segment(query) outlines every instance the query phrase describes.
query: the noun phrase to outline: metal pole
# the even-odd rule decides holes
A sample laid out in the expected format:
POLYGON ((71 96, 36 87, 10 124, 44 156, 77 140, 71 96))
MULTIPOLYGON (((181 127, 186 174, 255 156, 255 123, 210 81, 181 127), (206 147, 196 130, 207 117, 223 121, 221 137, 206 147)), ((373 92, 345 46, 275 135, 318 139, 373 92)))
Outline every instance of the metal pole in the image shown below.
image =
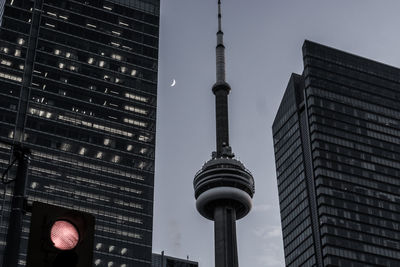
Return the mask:
POLYGON ((5 251, 4 252, 3 267, 17 267, 18 265, 19 252, 23 222, 23 218, 25 211, 24 207, 26 187, 29 163, 30 163, 30 153, 29 149, 25 148, 20 145, 14 145, 14 152, 18 162, 18 166, 17 171, 16 178, 14 182, 14 192, 12 200, 9 224, 7 235, 5 251))

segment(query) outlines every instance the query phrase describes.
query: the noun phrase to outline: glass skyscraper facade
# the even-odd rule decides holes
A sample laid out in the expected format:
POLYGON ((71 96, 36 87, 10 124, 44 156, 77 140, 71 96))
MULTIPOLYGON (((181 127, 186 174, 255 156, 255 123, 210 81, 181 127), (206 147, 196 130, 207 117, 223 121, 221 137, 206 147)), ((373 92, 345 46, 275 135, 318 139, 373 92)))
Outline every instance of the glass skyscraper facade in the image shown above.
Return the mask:
MULTIPOLYGON (((3 7, 2 24, 0 30, 0 136, 11 141, 20 141, 32 149, 32 159, 29 172, 27 193, 28 201, 39 201, 92 213, 96 218, 93 266, 122 267, 151 267, 154 170, 159 22, 159 0, 34 0, 6 0, 3 7)), ((1 194, 0 254, 4 251, 12 186, 8 186, 5 195, 1 194)), ((29 228, 29 218, 28 213, 24 225, 21 250, 20 266, 24 266, 29 228)), ((11 147, 0 143, 0 162, 3 170, 11 161, 11 147)))
POLYGON ((304 72, 300 75, 292 75, 273 124, 273 133, 286 266, 398 266, 400 261, 400 88, 400 69, 392 67, 315 43, 306 41, 303 46, 304 72))

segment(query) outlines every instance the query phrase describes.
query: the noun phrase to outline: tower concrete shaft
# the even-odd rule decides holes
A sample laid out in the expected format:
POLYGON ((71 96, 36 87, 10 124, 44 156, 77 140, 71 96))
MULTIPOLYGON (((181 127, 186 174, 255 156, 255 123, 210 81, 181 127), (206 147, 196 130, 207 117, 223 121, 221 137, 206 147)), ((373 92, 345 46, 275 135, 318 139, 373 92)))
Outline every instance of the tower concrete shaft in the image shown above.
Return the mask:
POLYGON ((238 267, 237 243, 236 236, 236 211, 230 204, 224 205, 222 204, 215 207, 214 211, 215 249, 215 266, 217 267, 221 266, 226 267, 238 267))

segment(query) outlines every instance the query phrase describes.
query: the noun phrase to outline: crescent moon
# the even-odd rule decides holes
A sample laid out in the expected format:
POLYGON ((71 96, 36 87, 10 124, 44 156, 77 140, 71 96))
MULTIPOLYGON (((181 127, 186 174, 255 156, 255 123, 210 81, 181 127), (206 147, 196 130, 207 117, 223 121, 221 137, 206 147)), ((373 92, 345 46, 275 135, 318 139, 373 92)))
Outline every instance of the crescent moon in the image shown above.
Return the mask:
POLYGON ((174 87, 176 85, 176 81, 177 80, 173 79, 172 84, 171 83, 170 87, 174 87))

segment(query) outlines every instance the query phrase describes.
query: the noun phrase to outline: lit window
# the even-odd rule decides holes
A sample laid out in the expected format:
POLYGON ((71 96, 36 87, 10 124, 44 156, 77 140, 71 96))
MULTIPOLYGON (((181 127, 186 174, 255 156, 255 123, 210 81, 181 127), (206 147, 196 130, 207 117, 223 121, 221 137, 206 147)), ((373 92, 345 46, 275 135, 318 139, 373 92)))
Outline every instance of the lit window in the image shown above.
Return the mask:
POLYGON ((68 20, 68 17, 67 16, 59 15, 59 19, 60 18, 67 20, 68 20))
POLYGON ((11 80, 19 82, 22 82, 22 77, 17 76, 8 74, 6 73, 0 72, 0 78, 10 79, 11 80))
POLYGON ((46 23, 45 24, 45 25, 53 28, 56 26, 54 24, 46 23))
POLYGON ((128 50, 132 50, 132 48, 124 45, 121 47, 128 50))
POLYGON ((106 266, 110 267, 113 267, 114 265, 115 264, 111 261, 107 263, 109 264, 106 266))
POLYGON ((17 49, 16 48, 14 55, 15 56, 20 57, 21 55, 21 50, 17 49))
POLYGON ((96 259, 94 263, 95 263, 96 267, 97 266, 101 263, 101 260, 100 259, 96 259))
POLYGON ((127 123, 137 126, 143 127, 147 127, 147 123, 140 121, 139 121, 132 119, 128 118, 124 118, 123 120, 126 124, 127 123))
POLYGON ((120 44, 115 42, 111 42, 112 45, 118 47, 120 46, 120 44))
POLYGON ((97 251, 98 250, 102 248, 102 243, 97 243, 96 246, 97 251))
POLYGON ((146 153, 148 149, 146 148, 141 148, 139 152, 141 153, 139 154, 145 154, 146 153))
POLYGON ((31 185, 32 190, 33 189, 37 188, 38 184, 37 182, 32 182, 31 185))
POLYGON ((127 250, 127 248, 123 248, 121 251, 121 255, 122 255, 126 254, 127 250))
POLYGON ((105 63, 102 59, 100 62, 99 60, 99 66, 102 67, 106 64, 105 63))
POLYGON ((125 97, 139 101, 147 103, 148 102, 148 98, 140 96, 130 93, 125 93, 125 97))
POLYGON ((9 52, 9 48, 5 47, 1 47, 0 50, 1 51, 5 53, 8 53, 9 52))
POLYGON ((112 7, 104 5, 103 4, 103 8, 108 10, 112 10, 112 7))
POLYGON ((11 66, 12 62, 11 64, 11 61, 3 59, 2 59, 0 63, 3 65, 10 66, 11 66))
POLYGON ((79 151, 79 154, 82 155, 84 155, 86 151, 86 148, 82 147, 81 148, 79 151))
POLYGON ((112 252, 115 248, 116 247, 112 245, 110 246, 109 247, 109 252, 112 252))
POLYGON ((103 153, 101 152, 97 152, 96 157, 97 159, 101 159, 103 155, 103 153))
POLYGON ((122 265, 119 267, 126 267, 128 265, 124 264, 120 264, 122 265))
POLYGON ((119 24, 125 26, 129 26, 129 24, 122 21, 119 21, 119 24))
POLYGON ((110 56, 114 59, 118 60, 122 60, 122 56, 117 54, 113 54, 110 56))
POLYGON ((133 147, 131 144, 129 145, 128 145, 126 149, 128 150, 126 151, 131 151, 133 147))
POLYGON ((77 69, 77 67, 72 65, 68 68, 72 71, 76 71, 77 69))
POLYGON ((120 83, 122 80, 118 78, 115 78, 115 83, 120 83))
POLYGON ((91 58, 88 59, 88 63, 91 64, 94 62, 94 58, 89 57, 91 58))
POLYGON ((114 163, 118 163, 120 160, 120 156, 116 155, 112 158, 112 162, 114 163))
POLYGON ((125 73, 127 69, 126 67, 122 66, 121 68, 120 66, 120 71, 123 73, 125 73))
POLYGON ((147 113, 147 111, 143 109, 132 106, 125 105, 124 108, 126 110, 141 114, 146 115, 147 113))
POLYGON ((103 144, 107 146, 108 145, 109 145, 111 141, 110 140, 109 138, 105 138, 103 144))
POLYGON ((19 45, 23 45, 25 42, 26 41, 22 38, 18 38, 17 41, 17 42, 19 45))
POLYGON ((147 164, 144 162, 140 162, 138 166, 138 168, 143 169, 145 167, 146 167, 147 164))
MULTIPOLYGON (((62 115, 58 115, 58 119, 63 121, 71 123, 77 125, 82 125, 88 127, 92 127, 109 133, 123 135, 121 136, 133 137, 133 133, 114 128, 104 126, 104 125, 93 123, 86 121, 82 121, 82 120, 67 116, 62 115)), ((1 78, 1 74, 0 72, 0 76, 1 78)))
POLYGON ((119 36, 121 33, 121 32, 116 31, 112 31, 112 33, 119 36))
POLYGON ((60 55, 61 51, 59 49, 55 49, 54 52, 55 55, 60 55))
POLYGON ((62 69, 64 68, 65 64, 60 62, 58 65, 59 68, 62 69))
POLYGON ((140 135, 138 138, 139 141, 146 142, 150 141, 150 138, 146 136, 140 135))
POLYGON ((135 76, 137 72, 136 70, 132 70, 131 72, 131 76, 135 76))
POLYGON ((46 13, 49 14, 49 15, 57 17, 57 14, 56 13, 48 12, 46 13))
POLYGON ((8 135, 8 138, 14 138, 14 131, 10 131, 8 135))
POLYGON ((66 52, 66 55, 64 55, 68 58, 72 57, 71 56, 71 53, 70 52, 66 52))
POLYGON ((24 69, 24 65, 22 64, 20 64, 19 67, 20 70, 23 70, 24 69))
POLYGON ((62 143, 61 148, 60 149, 64 151, 70 151, 71 147, 71 144, 66 143, 62 143))
POLYGON ((97 28, 97 26, 93 24, 87 23, 86 25, 93 28, 97 28))

